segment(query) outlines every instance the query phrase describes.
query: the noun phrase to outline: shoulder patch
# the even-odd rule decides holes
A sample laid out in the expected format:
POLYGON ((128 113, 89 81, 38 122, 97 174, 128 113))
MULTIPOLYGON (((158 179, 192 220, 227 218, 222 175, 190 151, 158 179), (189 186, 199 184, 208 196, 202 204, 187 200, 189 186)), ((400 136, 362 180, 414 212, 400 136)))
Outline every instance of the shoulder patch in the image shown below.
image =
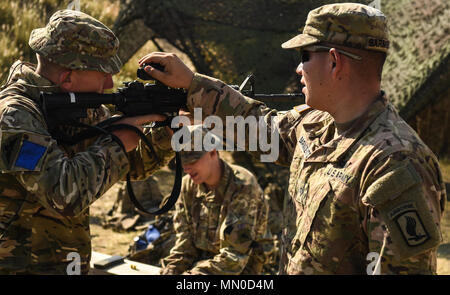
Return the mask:
POLYGON ((404 167, 391 172, 377 180, 368 190, 362 200, 364 204, 375 207, 378 211, 389 232, 389 236, 395 249, 395 256, 402 260, 422 253, 438 246, 442 239, 439 226, 435 223, 426 200, 426 195, 424 191, 422 182, 417 177, 410 167, 404 167))
POLYGON ((49 146, 51 142, 51 137, 22 130, 2 130, 0 142, 0 171, 4 172, 35 171, 40 171, 49 146))
POLYGON ((395 224, 399 229, 401 234, 404 241, 408 246, 413 247, 418 246, 423 244, 430 239, 430 236, 426 229, 424 224, 414 204, 410 202, 411 203, 402 204, 395 208, 389 212, 389 218, 394 220, 395 224))
POLYGON ((14 166, 24 168, 28 170, 35 170, 38 163, 45 153, 47 149, 46 147, 32 142, 27 140, 23 140, 17 159, 14 166))

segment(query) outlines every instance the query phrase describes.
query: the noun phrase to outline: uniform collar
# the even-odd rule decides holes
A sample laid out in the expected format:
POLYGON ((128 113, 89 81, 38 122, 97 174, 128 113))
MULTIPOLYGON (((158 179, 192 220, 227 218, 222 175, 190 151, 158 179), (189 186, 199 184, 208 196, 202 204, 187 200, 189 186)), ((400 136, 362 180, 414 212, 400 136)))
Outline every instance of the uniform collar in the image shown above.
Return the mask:
POLYGON ((303 124, 303 128, 306 132, 307 136, 311 139, 319 137, 323 135, 330 127, 333 123, 334 121, 333 119, 329 114, 322 119, 319 119, 319 121, 310 123, 305 123, 303 124))
POLYGON ((36 68, 36 65, 29 63, 25 63, 21 61, 17 61, 11 66, 10 73, 8 80, 8 86, 17 83, 24 87, 27 95, 35 98, 39 98, 41 91, 48 92, 61 92, 60 87, 56 85, 45 77, 41 76, 35 72, 36 68))
MULTIPOLYGON (((387 100, 383 91, 380 95, 359 118, 355 120, 351 127, 337 137, 322 145, 313 151, 310 156, 305 160, 308 162, 337 162, 343 158, 345 154, 360 138, 362 134, 387 107, 387 100)), ((334 119, 330 116, 328 117, 332 120, 322 120, 323 127, 316 132, 311 135, 324 134, 326 131, 334 134, 334 119)))
POLYGON ((217 187, 213 190, 208 189, 204 183, 198 185, 198 188, 196 198, 205 198, 207 202, 214 202, 221 203, 224 199, 225 194, 229 186, 229 183, 233 174, 231 167, 227 163, 220 159, 223 167, 222 176, 219 183, 217 187))

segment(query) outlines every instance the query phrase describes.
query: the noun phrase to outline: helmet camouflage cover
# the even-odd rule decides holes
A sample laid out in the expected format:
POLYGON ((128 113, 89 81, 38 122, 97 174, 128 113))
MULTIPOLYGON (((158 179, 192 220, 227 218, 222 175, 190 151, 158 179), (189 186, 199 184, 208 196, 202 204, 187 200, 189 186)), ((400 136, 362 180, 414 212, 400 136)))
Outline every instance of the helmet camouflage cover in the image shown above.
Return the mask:
POLYGON ((380 10, 366 5, 355 3, 341 3, 335 4, 324 5, 309 12, 302 34, 296 36, 282 44, 282 48, 288 49, 295 48, 301 48, 323 42, 360 49, 383 52, 387 52, 389 47, 387 21, 385 16, 380 10))
POLYGON ((46 27, 33 30, 30 35, 29 44, 32 49, 50 61, 67 68, 75 70, 91 70, 113 74, 118 73, 122 64, 117 54, 119 44, 119 40, 111 30, 99 21, 92 17, 82 12, 73 10, 61 10, 54 13, 51 17, 46 27))

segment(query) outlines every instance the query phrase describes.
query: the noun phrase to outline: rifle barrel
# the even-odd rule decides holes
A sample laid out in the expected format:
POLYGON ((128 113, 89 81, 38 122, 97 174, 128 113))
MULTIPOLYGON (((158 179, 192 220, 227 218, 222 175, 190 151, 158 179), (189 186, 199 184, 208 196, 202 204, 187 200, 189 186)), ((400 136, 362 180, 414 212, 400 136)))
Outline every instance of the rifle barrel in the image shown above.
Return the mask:
POLYGON ((47 110, 57 109, 63 107, 67 109, 72 107, 75 108, 96 108, 103 104, 113 104, 120 103, 122 98, 118 93, 107 94, 91 93, 55 93, 51 94, 47 93, 42 93, 41 96, 42 101, 47 110))

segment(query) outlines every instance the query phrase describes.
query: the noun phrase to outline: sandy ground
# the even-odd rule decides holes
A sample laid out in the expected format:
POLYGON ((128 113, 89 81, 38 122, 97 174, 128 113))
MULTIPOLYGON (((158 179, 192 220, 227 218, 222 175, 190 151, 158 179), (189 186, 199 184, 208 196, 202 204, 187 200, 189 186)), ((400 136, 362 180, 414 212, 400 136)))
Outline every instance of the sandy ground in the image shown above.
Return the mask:
MULTIPOLYGON (((133 238, 140 234, 143 231, 128 231, 116 232, 111 229, 102 227, 101 223, 105 218, 108 211, 112 208, 117 196, 118 188, 116 184, 104 195, 92 205, 90 209, 91 219, 91 226, 92 246, 94 251, 112 255, 116 255, 127 256, 129 245, 133 243, 133 238)), ((154 174, 154 178, 158 181, 159 187, 163 195, 170 193, 173 184, 174 174, 167 168, 165 168, 154 174)))
MULTIPOLYGON (((111 229, 105 229, 100 225, 107 213, 113 205, 117 194, 117 186, 113 186, 109 191, 91 206, 91 230, 93 250, 99 252, 112 255, 127 255, 129 246, 132 242, 134 237, 141 233, 141 231, 116 232, 111 229)), ((442 230, 444 242, 438 249, 438 261, 437 270, 438 274, 443 274, 450 275, 450 206, 448 203, 442 222, 442 230)), ((166 194, 170 192, 173 182, 173 175, 168 168, 156 172, 155 177, 160 185, 161 193, 166 194)), ((450 178, 445 180, 449 182, 450 178)), ((447 168, 450 168, 450 164, 447 168)))

